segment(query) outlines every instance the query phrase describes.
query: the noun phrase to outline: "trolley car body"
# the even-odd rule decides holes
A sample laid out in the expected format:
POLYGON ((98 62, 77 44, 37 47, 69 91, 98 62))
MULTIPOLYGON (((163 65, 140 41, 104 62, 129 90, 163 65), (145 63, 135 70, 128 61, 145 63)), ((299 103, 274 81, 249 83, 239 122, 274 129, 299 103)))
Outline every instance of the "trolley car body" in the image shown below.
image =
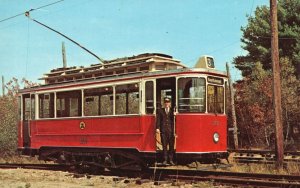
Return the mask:
MULTIPOLYGON (((58 152, 56 156, 61 156, 65 152, 96 152, 112 150, 117 151, 127 151, 145 160, 155 157, 159 151, 158 141, 155 132, 155 110, 161 106, 163 97, 169 96, 176 111, 176 151, 177 161, 181 158, 223 157, 227 156, 227 118, 225 112, 225 85, 227 81, 226 73, 214 70, 209 63, 203 68, 187 68, 178 61, 163 54, 143 54, 134 58, 118 61, 124 61, 121 66, 110 68, 100 66, 88 76, 87 68, 75 68, 68 70, 56 70, 45 76, 46 84, 21 90, 19 94, 20 104, 20 114, 18 147, 24 154, 33 155, 40 155, 41 158, 50 159, 54 152, 58 152), (143 62, 132 63, 137 59, 143 59, 143 62), (135 72, 129 72, 132 67, 136 68, 135 72), (119 68, 127 63, 123 71, 119 68), (97 70, 102 75, 97 77, 97 70), (146 64, 147 60, 153 64, 146 64)), ((118 64, 111 62, 106 65, 118 64)))

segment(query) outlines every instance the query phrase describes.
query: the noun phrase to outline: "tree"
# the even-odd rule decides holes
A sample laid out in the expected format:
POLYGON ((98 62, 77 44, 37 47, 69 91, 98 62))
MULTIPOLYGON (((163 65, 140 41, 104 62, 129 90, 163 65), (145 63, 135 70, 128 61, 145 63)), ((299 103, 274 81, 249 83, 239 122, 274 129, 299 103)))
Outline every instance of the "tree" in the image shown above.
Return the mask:
MULTIPOLYGON (((5 86, 7 90, 7 94, 1 97, 0 98, 0 154, 5 155, 15 154, 15 153, 17 149, 18 133, 18 129, 19 111, 18 112, 19 107, 18 98, 17 94, 20 87, 18 79, 14 78, 4 85, 5 86)), ((24 79, 22 79, 21 83, 23 83, 24 87, 29 87, 38 85, 24 79)))
POLYGON ((291 140, 292 142, 293 138, 290 139, 291 133, 291 127, 299 122, 300 115, 300 111, 298 103, 298 90, 300 87, 300 82, 293 73, 295 72, 295 69, 291 62, 288 58, 281 58, 280 65, 281 63, 281 78, 282 98, 283 120, 285 136, 285 145, 287 145, 291 140))
POLYGON ((18 80, 14 78, 6 84, 6 88, 8 92, 7 95, 0 97, 0 149, 0 153, 3 154, 12 154, 16 152, 17 146, 17 135, 18 113, 18 105, 17 92, 19 88, 18 80))
MULTIPOLYGON (((241 41, 245 44, 241 47, 248 53, 246 55, 242 55, 234 58, 234 63, 237 68, 242 71, 242 76, 249 76, 256 62, 261 62, 264 70, 271 70, 271 44, 270 40, 271 36, 269 7, 266 6, 256 7, 255 16, 248 16, 248 25, 241 28, 243 35, 241 41)), ((278 5, 278 18, 279 40, 279 49, 280 57, 288 57, 292 62, 295 68, 299 67, 297 71, 300 71, 300 4, 300 0, 279 0, 278 5)))
MULTIPOLYGON (((259 147, 265 147, 274 148, 274 130, 275 130, 273 121, 274 117, 273 110, 273 103, 271 79, 271 71, 265 70, 260 62, 255 63, 249 76, 240 81, 235 85, 236 91, 236 103, 237 119, 240 132, 241 132, 240 139, 244 145, 247 145, 259 147)), ((281 72, 282 103, 283 109, 283 128, 285 135, 285 146, 288 146, 289 143, 293 144, 292 127, 299 122, 300 116, 298 89, 300 86, 300 82, 293 73, 296 71, 291 61, 287 58, 280 58, 281 72)), ((297 149, 294 144, 292 149, 297 149)))
POLYGON ((271 121, 273 117, 272 104, 272 94, 270 82, 271 80, 270 71, 266 71, 262 68, 262 64, 258 61, 253 68, 251 75, 239 82, 235 85, 236 91, 236 108, 239 127, 241 134, 240 140, 243 140, 243 142, 248 144, 251 146, 270 146, 271 144, 270 136, 272 132, 272 125, 271 121))

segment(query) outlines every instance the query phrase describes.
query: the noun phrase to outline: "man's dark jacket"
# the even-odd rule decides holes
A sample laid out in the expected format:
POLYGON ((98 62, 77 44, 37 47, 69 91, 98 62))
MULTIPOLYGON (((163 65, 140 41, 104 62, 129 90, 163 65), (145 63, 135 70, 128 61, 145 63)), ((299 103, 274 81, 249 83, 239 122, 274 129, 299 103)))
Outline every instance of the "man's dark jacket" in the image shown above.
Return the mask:
POLYGON ((167 134, 170 133, 173 135, 174 135, 174 111, 171 107, 169 110, 168 116, 166 113, 165 108, 161 108, 157 110, 156 117, 156 128, 159 129, 162 134, 167 133, 167 134))

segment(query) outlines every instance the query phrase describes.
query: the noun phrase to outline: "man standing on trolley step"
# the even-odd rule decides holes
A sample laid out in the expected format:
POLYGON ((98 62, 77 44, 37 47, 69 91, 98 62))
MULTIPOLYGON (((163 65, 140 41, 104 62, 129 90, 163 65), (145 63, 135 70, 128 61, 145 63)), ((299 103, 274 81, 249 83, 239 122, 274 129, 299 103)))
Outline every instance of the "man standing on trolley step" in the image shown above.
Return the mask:
POLYGON ((166 97, 164 99, 164 108, 158 109, 156 115, 156 132, 159 133, 160 132, 164 158, 163 165, 167 165, 168 161, 168 156, 169 158, 169 164, 174 165, 175 165, 173 161, 174 147, 175 136, 174 131, 174 110, 171 109, 171 103, 170 98, 166 97), (169 144, 169 150, 166 149, 169 144))

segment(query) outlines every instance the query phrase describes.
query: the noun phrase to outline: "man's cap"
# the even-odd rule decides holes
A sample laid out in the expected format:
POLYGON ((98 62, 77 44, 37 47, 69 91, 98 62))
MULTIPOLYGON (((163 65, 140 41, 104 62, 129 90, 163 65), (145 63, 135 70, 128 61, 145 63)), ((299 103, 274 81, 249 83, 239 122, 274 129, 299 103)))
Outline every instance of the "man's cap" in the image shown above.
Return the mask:
POLYGON ((164 102, 170 102, 170 98, 166 97, 164 98, 164 102))

